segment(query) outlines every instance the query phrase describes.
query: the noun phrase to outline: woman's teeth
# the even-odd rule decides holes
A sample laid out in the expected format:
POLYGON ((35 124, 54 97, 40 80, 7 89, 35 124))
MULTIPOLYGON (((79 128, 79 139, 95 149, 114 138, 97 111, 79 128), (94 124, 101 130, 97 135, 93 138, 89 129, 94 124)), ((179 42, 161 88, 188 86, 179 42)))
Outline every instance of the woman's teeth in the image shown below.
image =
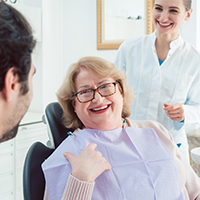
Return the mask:
POLYGON ((91 110, 96 111, 97 111, 105 109, 109 106, 107 105, 102 107, 101 107, 93 109, 91 110))
POLYGON ((165 24, 167 23, 164 24, 160 22, 158 23, 163 26, 167 26, 171 25, 171 23, 165 24))

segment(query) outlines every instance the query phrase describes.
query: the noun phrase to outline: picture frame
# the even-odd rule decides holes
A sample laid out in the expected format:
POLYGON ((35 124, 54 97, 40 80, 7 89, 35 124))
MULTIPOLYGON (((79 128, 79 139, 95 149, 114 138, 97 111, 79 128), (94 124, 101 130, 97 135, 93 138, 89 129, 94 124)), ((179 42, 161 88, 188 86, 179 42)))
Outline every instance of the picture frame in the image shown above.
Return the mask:
MULTIPOLYGON (((144 16, 138 15, 136 18, 128 15, 127 16, 128 8, 130 12, 130 8, 131 9, 129 5, 127 5, 127 9, 121 9, 120 4, 120 3, 125 1, 123 1, 119 0, 113 0, 116 5, 117 1, 119 1, 119 6, 118 10, 120 10, 120 14, 115 11, 113 7, 117 7, 115 6, 110 5, 110 10, 112 11, 109 11, 109 2, 111 5, 112 1, 112 0, 101 0, 97 0, 97 49, 100 50, 118 49, 122 42, 129 37, 132 33, 136 33, 136 36, 138 36, 152 33, 154 30, 152 20, 152 18, 153 0, 144 0, 141 7, 140 12, 143 12, 144 16)), ((142 1, 135 0, 135 1, 140 2, 142 1)), ((123 7, 125 6, 123 3, 123 7)))

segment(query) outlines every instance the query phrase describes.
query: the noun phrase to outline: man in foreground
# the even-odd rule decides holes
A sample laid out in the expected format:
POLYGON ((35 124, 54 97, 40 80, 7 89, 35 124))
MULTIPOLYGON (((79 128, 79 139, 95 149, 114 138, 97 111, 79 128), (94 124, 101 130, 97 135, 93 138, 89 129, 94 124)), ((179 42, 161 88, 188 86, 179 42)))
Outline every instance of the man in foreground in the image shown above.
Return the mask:
POLYGON ((35 72, 35 69, 32 63, 31 55, 36 43, 32 33, 32 28, 23 15, 11 6, 7 4, 0 0, 0 143, 6 141, 15 137, 17 133, 19 124, 21 120, 26 112, 29 106, 32 99, 32 78, 35 72))

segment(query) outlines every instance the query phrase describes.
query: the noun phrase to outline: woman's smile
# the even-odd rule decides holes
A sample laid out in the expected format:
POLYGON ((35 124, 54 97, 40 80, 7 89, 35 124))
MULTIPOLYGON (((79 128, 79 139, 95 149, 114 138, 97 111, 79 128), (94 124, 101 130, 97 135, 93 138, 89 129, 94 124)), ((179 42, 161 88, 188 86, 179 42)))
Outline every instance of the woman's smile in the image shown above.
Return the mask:
POLYGON ((160 26, 166 28, 164 27, 168 27, 172 25, 174 23, 163 23, 159 21, 157 21, 160 26))
POLYGON ((110 105, 111 104, 108 105, 104 105, 95 107, 89 110, 92 112, 96 114, 100 114, 105 112, 109 109, 110 105))

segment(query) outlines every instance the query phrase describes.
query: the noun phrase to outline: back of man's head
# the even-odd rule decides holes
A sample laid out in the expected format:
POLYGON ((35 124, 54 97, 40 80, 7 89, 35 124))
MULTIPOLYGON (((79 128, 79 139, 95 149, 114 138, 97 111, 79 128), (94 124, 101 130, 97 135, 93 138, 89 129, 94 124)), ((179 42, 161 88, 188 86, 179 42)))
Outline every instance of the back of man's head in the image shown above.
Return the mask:
MULTIPOLYGON (((27 79, 30 69, 31 63, 31 54, 35 46, 36 42, 33 36, 31 27, 27 21, 21 13, 11 6, 3 2, 3 0, 0 0, 0 91, 3 89, 6 72, 12 67, 16 68, 15 69, 15 73, 18 75, 20 83, 26 83, 27 79)), ((22 94, 28 93, 28 88, 22 87, 22 94)))

